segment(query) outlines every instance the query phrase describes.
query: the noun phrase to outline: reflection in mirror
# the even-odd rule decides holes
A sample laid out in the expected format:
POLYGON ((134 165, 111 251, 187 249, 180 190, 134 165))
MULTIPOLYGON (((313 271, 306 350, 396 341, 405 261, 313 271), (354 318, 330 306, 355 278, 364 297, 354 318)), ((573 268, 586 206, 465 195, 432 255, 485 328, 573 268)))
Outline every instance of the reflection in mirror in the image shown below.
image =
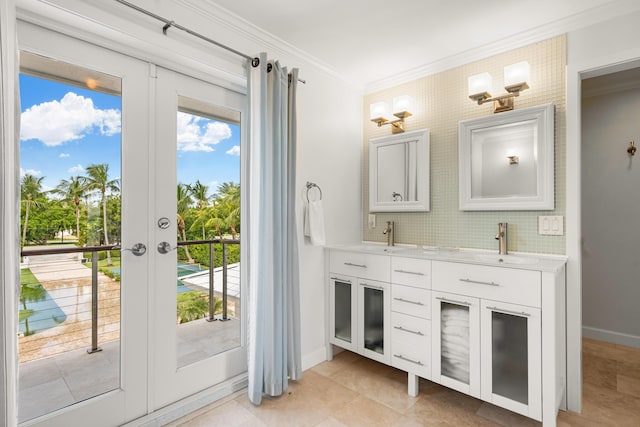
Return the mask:
POLYGON ((427 129, 395 135, 372 139, 369 144, 370 206, 370 212, 401 211, 429 211, 429 133, 427 129))
POLYGON ((536 123, 532 120, 522 122, 472 130, 471 162, 471 198, 482 198, 524 196, 530 197, 537 195, 537 155, 534 142, 536 135, 536 123))
POLYGON ((460 122, 459 127, 460 181, 460 210, 553 210, 554 203, 554 104, 539 106, 460 122))

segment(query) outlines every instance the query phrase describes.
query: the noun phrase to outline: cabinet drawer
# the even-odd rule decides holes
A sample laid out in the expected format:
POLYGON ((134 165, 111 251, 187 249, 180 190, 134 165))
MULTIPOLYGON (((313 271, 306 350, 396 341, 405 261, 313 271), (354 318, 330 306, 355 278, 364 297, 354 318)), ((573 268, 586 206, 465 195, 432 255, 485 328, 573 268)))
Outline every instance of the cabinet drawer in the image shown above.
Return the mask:
POLYGON ((392 313, 392 332, 391 365, 402 370, 416 374, 424 378, 430 378, 431 374, 431 365, 430 361, 431 357, 431 321, 398 313, 392 313))
POLYGON ((391 294, 392 298, 391 303, 391 307, 392 311, 407 314, 425 319, 429 319, 431 316, 431 303, 430 290, 422 289, 400 285, 394 283, 391 287, 391 294))
POLYGON ((431 286, 431 261, 411 258, 395 257, 391 257, 391 282, 406 285, 429 289, 431 286))
POLYGON ((432 288, 436 290, 475 297, 536 307, 541 307, 541 273, 537 271, 524 270, 459 263, 434 261, 432 267, 432 288))
POLYGON ((331 250, 330 255, 330 272, 340 274, 363 278, 372 279, 384 282, 390 282, 390 257, 383 255, 368 254, 335 250, 331 250))

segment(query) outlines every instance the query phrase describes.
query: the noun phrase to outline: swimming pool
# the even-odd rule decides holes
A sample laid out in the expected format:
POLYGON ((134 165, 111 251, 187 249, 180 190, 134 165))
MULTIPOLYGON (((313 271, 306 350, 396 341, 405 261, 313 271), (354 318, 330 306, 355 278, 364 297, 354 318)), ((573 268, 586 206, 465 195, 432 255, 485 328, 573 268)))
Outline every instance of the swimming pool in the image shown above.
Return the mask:
POLYGON ((43 331, 56 326, 65 321, 67 317, 55 301, 41 285, 30 285, 36 288, 38 293, 45 298, 36 301, 26 298, 26 312, 21 302, 19 305, 20 321, 19 319, 19 332, 25 335, 33 335, 34 333, 43 331))
MULTIPOLYGON (((191 274, 198 272, 208 270, 205 268, 201 268, 200 265, 196 265, 177 263, 177 277, 179 278, 191 274)), ((193 290, 187 288, 178 278, 177 283, 177 293, 188 292, 193 290)), ((120 274, 120 268, 115 268, 110 270, 114 273, 120 274)))

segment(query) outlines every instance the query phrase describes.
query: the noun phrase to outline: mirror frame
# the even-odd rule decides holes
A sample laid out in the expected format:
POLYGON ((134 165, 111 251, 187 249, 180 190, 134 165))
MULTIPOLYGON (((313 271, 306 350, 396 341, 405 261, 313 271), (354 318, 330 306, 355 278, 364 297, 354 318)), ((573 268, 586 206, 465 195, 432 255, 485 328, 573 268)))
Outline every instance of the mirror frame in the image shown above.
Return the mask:
POLYGON ((375 138, 369 140, 369 212, 425 212, 430 210, 430 136, 428 128, 415 131, 375 138), (417 201, 382 202, 377 200, 378 188, 377 180, 378 172, 377 168, 378 162, 377 147, 403 143, 410 141, 417 141, 416 148, 416 183, 417 201))
POLYGON ((491 116, 459 121, 459 210, 466 211, 539 210, 553 210, 555 206, 554 181, 555 137, 555 105, 551 103, 533 107, 500 113, 491 116), (472 197, 471 156, 474 130, 484 129, 522 122, 534 121, 535 133, 537 140, 532 141, 537 145, 533 148, 537 153, 537 168, 536 172, 537 186, 537 194, 533 196, 472 197))

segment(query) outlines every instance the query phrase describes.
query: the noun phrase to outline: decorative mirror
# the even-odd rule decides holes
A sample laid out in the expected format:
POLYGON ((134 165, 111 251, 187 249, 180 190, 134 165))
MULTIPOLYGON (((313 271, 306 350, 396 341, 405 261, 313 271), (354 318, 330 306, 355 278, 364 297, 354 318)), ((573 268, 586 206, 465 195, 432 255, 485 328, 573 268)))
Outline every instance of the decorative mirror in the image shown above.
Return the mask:
POLYGON ((429 133, 427 129, 415 131, 371 139, 369 143, 369 212, 407 212, 430 211, 429 194, 429 133))
POLYGON ((548 104, 459 122, 459 166, 460 210, 554 210, 554 104, 548 104))

